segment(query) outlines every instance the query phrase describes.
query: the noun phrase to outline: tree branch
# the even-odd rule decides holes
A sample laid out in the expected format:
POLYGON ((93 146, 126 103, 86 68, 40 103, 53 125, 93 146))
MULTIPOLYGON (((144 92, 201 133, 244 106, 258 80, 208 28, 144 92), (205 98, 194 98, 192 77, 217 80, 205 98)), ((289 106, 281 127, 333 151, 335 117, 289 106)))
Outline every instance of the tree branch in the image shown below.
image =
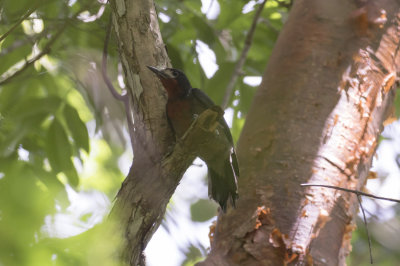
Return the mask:
POLYGON ((171 197, 179 183, 184 173, 194 160, 198 151, 204 144, 201 140, 208 139, 207 135, 212 133, 221 114, 211 109, 207 109, 197 117, 185 134, 185 137, 177 141, 172 151, 155 165, 151 168, 147 169, 140 179, 132 179, 131 174, 138 170, 135 166, 135 161, 127 178, 124 182, 121 189, 118 194, 115 205, 119 208, 113 208, 110 217, 115 219, 125 226, 124 221, 129 221, 127 228, 123 228, 123 235, 132 237, 126 238, 126 244, 121 256, 123 260, 133 265, 145 265, 144 259, 142 253, 152 235, 157 229, 164 215, 168 203, 171 197), (126 196, 131 200, 127 202, 126 196), (153 174, 158 172, 159 176, 153 174))
POLYGON ((125 91, 121 94, 117 92, 117 91, 110 80, 107 74, 107 68, 108 46, 111 33, 112 19, 112 13, 110 13, 109 21, 107 26, 106 37, 104 43, 103 53, 102 60, 102 65, 101 69, 104 82, 105 82, 108 89, 115 99, 123 102, 128 126, 129 134, 131 143, 132 151, 133 152, 133 148, 134 141, 133 137, 134 127, 133 123, 132 112, 130 102, 130 96, 129 91, 125 91))
POLYGON ((104 43, 103 53, 102 60, 102 75, 107 87, 114 98, 120 101, 124 102, 127 94, 123 94, 123 95, 117 92, 117 91, 112 84, 107 74, 107 64, 108 50, 109 38, 110 40, 111 27, 112 23, 111 22, 112 14, 111 12, 106 32, 106 37, 104 43))
POLYGON ((39 4, 36 4, 36 5, 29 10, 28 10, 26 14, 19 19, 7 32, 0 36, 0 42, 2 41, 10 34, 26 19, 38 8, 39 4))
MULTIPOLYGON (((2 85, 6 84, 10 82, 16 77, 20 75, 22 73, 38 60, 44 56, 45 55, 50 53, 51 47, 57 40, 64 31, 68 24, 71 20, 76 18, 87 6, 84 6, 70 17, 71 18, 66 19, 62 25, 59 29, 54 35, 46 44, 40 53, 38 54, 34 57, 29 60, 27 60, 23 66, 19 69, 7 77, 4 77, 4 79, 0 81, 0 85, 2 85)), ((8 34, 12 32, 11 28, 7 33, 8 34)), ((2 37, 6 35, 5 33, 2 37)), ((36 8, 34 8, 33 12, 36 8)))
POLYGON ((362 211, 363 219, 366 230, 367 235, 368 239, 369 249, 370 259, 370 263, 373 264, 373 259, 372 255, 371 242, 370 236, 368 228, 368 225, 366 219, 364 208, 363 208, 361 200, 360 195, 357 195, 357 199, 359 204, 362 211))
POLYGON ((254 16, 252 24, 246 36, 246 37, 243 49, 239 59, 235 66, 232 76, 225 90, 225 92, 223 100, 221 106, 224 110, 227 106, 231 97, 234 87, 238 78, 241 73, 244 64, 251 46, 253 37, 256 27, 259 18, 267 0, 264 0, 260 5, 257 10, 254 16))
POLYGON ((366 196, 371 198, 375 198, 375 199, 391 201, 393 202, 400 203, 400 200, 396 199, 389 198, 376 196, 372 194, 366 193, 361 191, 344 188, 331 185, 315 184, 301 184, 301 186, 306 187, 323 187, 328 188, 335 189, 356 194, 357 196, 361 195, 362 196, 366 196))
POLYGON ((400 203, 400 200, 395 199, 376 196, 372 194, 362 192, 358 190, 347 189, 345 188, 330 185, 314 184, 301 184, 301 186, 306 187, 321 187, 334 189, 347 192, 353 193, 357 195, 357 197, 363 216, 363 220, 366 230, 368 239, 369 249, 370 259, 370 263, 373 264, 372 251, 371 246, 371 242, 367 223, 364 209, 361 202, 360 196, 365 196, 381 200, 394 201, 392 202, 400 203))
POLYGON ((23 66, 9 76, 0 81, 0 85, 2 85, 6 84, 10 82, 16 77, 20 75, 22 73, 38 60, 48 53, 50 53, 50 49, 53 44, 59 37, 62 34, 66 27, 67 23, 64 23, 62 26, 56 33, 47 43, 40 53, 38 54, 34 57, 29 60, 27 60, 23 66))
POLYGON ((46 29, 39 33, 35 35, 31 36, 27 36, 22 40, 16 40, 13 44, 8 47, 5 48, 0 51, 0 57, 4 56, 12 52, 22 46, 28 43, 34 44, 34 43, 48 34, 53 28, 49 27, 46 28, 46 29))

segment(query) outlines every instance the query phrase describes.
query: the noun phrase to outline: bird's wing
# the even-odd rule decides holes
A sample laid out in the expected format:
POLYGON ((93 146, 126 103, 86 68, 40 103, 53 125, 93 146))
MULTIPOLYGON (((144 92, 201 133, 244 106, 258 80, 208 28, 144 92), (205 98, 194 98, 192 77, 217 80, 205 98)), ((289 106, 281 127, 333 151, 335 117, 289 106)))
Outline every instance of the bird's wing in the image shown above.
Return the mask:
MULTIPOLYGON (((192 93, 195 98, 203 104, 206 109, 213 107, 215 104, 204 92, 199 89, 195 88, 192 88, 192 93)), ((233 141, 229 126, 227 124, 223 116, 222 116, 219 121, 220 124, 222 125, 224 133, 232 145, 233 148, 233 141)))
POLYGON ((199 89, 195 88, 192 88, 191 91, 193 94, 193 96, 203 104, 205 108, 210 108, 214 106, 215 106, 215 104, 204 92, 199 89))

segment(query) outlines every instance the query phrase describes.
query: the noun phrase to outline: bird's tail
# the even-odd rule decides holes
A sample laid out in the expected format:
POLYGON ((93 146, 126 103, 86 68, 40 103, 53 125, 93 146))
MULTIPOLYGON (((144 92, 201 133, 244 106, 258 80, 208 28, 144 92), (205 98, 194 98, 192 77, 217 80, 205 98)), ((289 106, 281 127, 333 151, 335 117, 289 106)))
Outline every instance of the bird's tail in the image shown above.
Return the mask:
POLYGON ((238 198, 237 185, 237 180, 236 169, 233 168, 231 163, 228 157, 224 163, 224 170, 223 168, 224 175, 222 175, 216 171, 212 169, 208 169, 209 173, 209 192, 214 200, 218 202, 224 212, 226 212, 227 204, 229 200, 235 208, 235 203, 238 198))

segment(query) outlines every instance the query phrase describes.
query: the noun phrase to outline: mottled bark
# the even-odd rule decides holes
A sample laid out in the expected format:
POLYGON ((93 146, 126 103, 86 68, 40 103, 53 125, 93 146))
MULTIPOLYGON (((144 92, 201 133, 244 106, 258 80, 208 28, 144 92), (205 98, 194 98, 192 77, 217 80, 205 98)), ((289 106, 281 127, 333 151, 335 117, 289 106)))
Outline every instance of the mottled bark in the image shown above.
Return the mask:
POLYGON ((394 0, 366 1, 339 0, 335 1, 297 0, 279 37, 245 123, 237 148, 241 170, 238 209, 219 215, 213 238, 211 253, 201 265, 281 265, 285 263, 293 265, 345 265, 345 257, 350 251, 350 240, 358 205, 356 195, 325 188, 302 188, 301 183, 327 184, 359 190, 364 186, 381 129, 393 101, 400 60, 398 49, 400 41, 400 3, 394 0))
MULTIPOLYGON (((197 149, 192 145, 194 137, 199 134, 207 134, 202 127, 196 126, 184 141, 180 142, 168 156, 175 141, 167 122, 165 112, 166 94, 160 83, 146 67, 147 65, 156 66, 169 66, 169 60, 160 34, 158 22, 153 2, 149 0, 114 0, 110 1, 113 13, 112 22, 118 44, 120 57, 124 71, 127 88, 131 100, 130 104, 134 122, 133 129, 130 133, 133 140, 134 158, 131 169, 118 194, 110 218, 116 222, 121 230, 122 237, 125 241, 120 255, 122 260, 127 264, 134 265, 144 265, 143 251, 151 237, 160 224, 168 202, 185 171, 195 157, 188 149, 197 149)), ((205 119, 212 117, 210 122, 215 121, 216 112, 209 114, 205 114, 205 119)), ((203 126, 207 130, 213 123, 203 126)))

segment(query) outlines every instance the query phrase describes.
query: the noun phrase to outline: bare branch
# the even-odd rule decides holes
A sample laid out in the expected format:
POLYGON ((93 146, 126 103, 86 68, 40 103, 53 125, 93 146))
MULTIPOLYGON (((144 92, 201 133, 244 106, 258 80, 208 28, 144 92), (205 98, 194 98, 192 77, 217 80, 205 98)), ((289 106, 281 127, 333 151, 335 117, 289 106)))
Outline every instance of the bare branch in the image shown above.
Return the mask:
POLYGON ((367 196, 368 197, 377 199, 382 200, 392 201, 393 202, 400 203, 400 200, 396 199, 389 198, 376 196, 368 193, 363 192, 356 190, 348 189, 340 187, 330 185, 314 184, 301 184, 301 186, 307 187, 311 187, 313 186, 318 187, 322 187, 340 190, 343 191, 353 193, 357 195, 367 196))
POLYGON ((364 209, 362 205, 360 195, 357 195, 357 197, 360 207, 362 211, 364 224, 366 229, 368 239, 369 249, 370 259, 370 263, 373 264, 372 252, 371 245, 371 241, 367 223, 364 209))
POLYGON ((120 101, 124 101, 126 93, 124 96, 117 92, 109 78, 107 74, 107 66, 108 46, 110 37, 111 27, 111 18, 112 14, 110 14, 110 18, 108 24, 106 33, 106 37, 104 43, 103 53, 102 60, 102 75, 107 87, 114 98, 120 101))
POLYGON ((242 68, 244 64, 251 46, 253 37, 257 23, 258 23, 259 18, 267 0, 264 0, 260 5, 254 16, 252 24, 246 36, 246 37, 243 49, 239 59, 235 66, 232 76, 225 90, 225 92, 223 100, 221 105, 224 110, 227 106, 231 97, 234 87, 239 76, 241 74, 242 68))
POLYGON ((110 92, 113 96, 116 99, 123 102, 127 119, 128 126, 131 143, 132 149, 133 152, 133 135, 134 129, 132 116, 130 103, 129 99, 130 99, 128 91, 125 91, 125 94, 119 94, 113 85, 109 78, 107 74, 107 66, 108 46, 111 33, 112 18, 112 14, 111 12, 107 28, 105 41, 104 42, 103 54, 102 59, 102 75, 105 83, 110 92))

